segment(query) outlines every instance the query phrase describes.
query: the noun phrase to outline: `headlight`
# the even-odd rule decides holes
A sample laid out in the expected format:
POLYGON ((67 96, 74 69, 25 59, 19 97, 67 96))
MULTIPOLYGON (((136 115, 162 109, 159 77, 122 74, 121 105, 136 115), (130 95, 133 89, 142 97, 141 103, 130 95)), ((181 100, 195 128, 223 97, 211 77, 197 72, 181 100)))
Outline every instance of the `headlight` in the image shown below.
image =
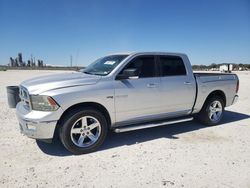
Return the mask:
POLYGON ((30 98, 31 98, 31 102, 32 108, 33 110, 42 111, 54 111, 58 109, 59 107, 59 106, 54 100, 52 97, 43 95, 31 95, 30 98))

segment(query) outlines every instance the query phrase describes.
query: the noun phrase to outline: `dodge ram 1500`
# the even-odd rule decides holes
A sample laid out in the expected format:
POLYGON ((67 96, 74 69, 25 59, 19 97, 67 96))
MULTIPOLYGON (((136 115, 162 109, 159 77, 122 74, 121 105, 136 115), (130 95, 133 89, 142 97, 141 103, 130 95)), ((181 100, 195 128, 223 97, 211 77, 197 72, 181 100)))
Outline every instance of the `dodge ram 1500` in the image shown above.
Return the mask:
POLYGON ((210 126, 218 124, 222 119, 224 112, 224 108, 235 103, 238 98, 239 81, 237 75, 233 74, 201 73, 193 73, 191 65, 187 56, 180 53, 143 52, 139 53, 125 53, 109 55, 101 58, 92 63, 80 72, 59 74, 35 78, 22 82, 19 87, 21 101, 16 105, 16 111, 20 126, 21 132, 31 138, 47 141, 53 139, 57 134, 65 147, 71 152, 75 154, 81 154, 95 151, 104 141, 108 131, 112 130, 117 133, 122 132, 182 122, 191 121, 195 117, 204 124, 210 126))

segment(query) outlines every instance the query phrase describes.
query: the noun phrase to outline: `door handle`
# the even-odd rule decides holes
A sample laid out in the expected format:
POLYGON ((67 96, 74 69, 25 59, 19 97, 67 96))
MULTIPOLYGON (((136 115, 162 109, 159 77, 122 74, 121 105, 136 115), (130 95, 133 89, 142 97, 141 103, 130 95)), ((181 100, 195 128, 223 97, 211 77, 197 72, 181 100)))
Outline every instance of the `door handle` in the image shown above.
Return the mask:
POLYGON ((191 85, 191 82, 185 81, 184 84, 187 85, 191 85))
POLYGON ((147 85, 148 88, 153 88, 157 87, 157 84, 153 83, 150 83, 148 84, 147 85))

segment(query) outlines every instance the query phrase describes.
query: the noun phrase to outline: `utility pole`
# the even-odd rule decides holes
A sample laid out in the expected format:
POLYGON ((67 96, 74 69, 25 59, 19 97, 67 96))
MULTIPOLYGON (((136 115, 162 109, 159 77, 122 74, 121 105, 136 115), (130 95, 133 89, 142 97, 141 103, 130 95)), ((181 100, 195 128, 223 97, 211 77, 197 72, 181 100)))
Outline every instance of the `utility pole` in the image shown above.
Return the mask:
POLYGON ((72 55, 70 55, 70 65, 72 68, 72 59, 73 61, 72 55))

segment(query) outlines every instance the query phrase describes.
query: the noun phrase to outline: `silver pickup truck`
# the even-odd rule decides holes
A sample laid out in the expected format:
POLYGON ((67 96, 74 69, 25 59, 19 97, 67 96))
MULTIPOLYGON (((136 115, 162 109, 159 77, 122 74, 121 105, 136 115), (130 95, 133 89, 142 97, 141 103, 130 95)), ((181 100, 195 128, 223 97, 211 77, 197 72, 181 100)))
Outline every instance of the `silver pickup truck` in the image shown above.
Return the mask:
POLYGON ((237 75, 233 74, 199 73, 193 73, 191 65, 188 58, 185 54, 177 53, 147 52, 139 53, 125 53, 109 55, 99 59, 91 64, 81 72, 59 74, 35 78, 22 82, 19 87, 21 101, 16 105, 16 111, 20 126, 21 132, 31 138, 47 141, 51 141, 58 134, 61 141, 66 148, 71 152, 75 154, 81 154, 95 151, 104 141, 109 129, 117 133, 134 130, 159 126, 181 122, 190 121, 196 118, 206 125, 210 126, 218 124, 221 120, 224 112, 224 108, 233 104, 237 101, 238 97, 239 81, 237 75))

